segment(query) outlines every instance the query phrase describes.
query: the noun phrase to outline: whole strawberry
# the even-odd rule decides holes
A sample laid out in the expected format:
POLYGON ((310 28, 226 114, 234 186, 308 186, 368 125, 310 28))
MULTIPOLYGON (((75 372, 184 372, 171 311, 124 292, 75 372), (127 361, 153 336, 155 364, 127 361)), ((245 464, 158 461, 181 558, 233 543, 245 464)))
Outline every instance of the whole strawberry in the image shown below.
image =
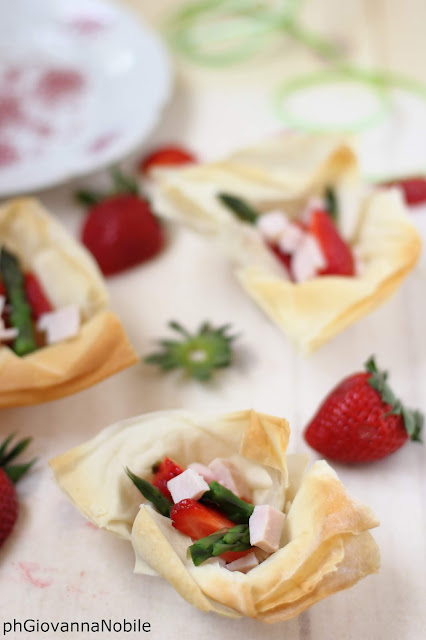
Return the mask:
POLYGON ((111 275, 122 271, 154 257, 162 248, 164 243, 164 236, 162 226, 154 215, 147 200, 139 195, 137 184, 116 169, 112 173, 114 184, 114 191, 107 195, 84 191, 79 192, 78 197, 79 201, 90 206, 82 231, 82 241, 94 256, 104 275, 111 275))
POLYGON ((0 446, 0 548, 10 534, 15 524, 18 514, 18 502, 15 487, 16 482, 24 475, 34 462, 34 460, 23 464, 11 464, 18 455, 27 447, 32 438, 27 438, 18 442, 15 446, 10 446, 14 436, 8 436, 0 446))
POLYGON ((420 442, 423 422, 423 416, 419 411, 406 409, 396 397, 387 383, 387 372, 378 371, 374 358, 370 358, 366 364, 366 371, 353 374, 337 385, 325 399, 305 430, 305 438, 309 445, 327 458, 346 463, 357 463, 374 461, 393 453, 409 439, 420 442))

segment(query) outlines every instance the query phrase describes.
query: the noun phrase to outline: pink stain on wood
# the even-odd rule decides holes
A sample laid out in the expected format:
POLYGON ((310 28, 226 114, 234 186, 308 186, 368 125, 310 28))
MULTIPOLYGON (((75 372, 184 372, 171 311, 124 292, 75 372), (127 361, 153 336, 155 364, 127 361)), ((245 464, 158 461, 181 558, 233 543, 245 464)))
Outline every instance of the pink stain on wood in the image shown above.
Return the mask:
POLYGON ((73 585, 67 585, 66 587, 66 591, 69 593, 75 593, 79 594, 83 593, 82 589, 73 585))
POLYGON ((19 562, 18 565, 22 573, 24 580, 29 583, 33 586, 42 589, 50 586, 54 582, 52 577, 44 575, 50 570, 42 569, 38 563, 30 562, 19 562))

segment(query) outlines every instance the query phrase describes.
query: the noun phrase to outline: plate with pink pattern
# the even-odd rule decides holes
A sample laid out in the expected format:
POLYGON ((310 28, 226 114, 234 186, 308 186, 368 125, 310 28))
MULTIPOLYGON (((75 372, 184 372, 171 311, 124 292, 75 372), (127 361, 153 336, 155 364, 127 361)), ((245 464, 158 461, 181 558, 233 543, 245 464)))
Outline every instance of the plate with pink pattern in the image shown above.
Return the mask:
POLYGON ((124 9, 101 0, 14 0, 0 3, 0 197, 42 189, 111 164, 137 147, 147 136, 159 119, 172 88, 172 72, 165 49, 154 32, 124 9))

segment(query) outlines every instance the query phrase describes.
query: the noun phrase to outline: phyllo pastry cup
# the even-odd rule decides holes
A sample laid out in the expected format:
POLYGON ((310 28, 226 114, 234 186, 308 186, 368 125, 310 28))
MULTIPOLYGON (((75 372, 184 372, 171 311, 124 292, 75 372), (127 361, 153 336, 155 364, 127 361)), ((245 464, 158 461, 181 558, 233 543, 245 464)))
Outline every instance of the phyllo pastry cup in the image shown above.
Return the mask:
POLYGON ((128 340, 119 320, 115 314, 107 310, 108 296, 101 274, 90 254, 34 199, 25 198, 8 202, 0 208, 0 244, 17 257, 23 269, 32 272, 37 277, 54 309, 75 305, 78 309, 81 321, 80 329, 74 337, 38 349, 27 355, 19 357, 7 345, 0 345, 0 408, 40 403, 62 397, 81 390, 136 362, 137 355, 128 340))
POLYGON ((237 278, 246 292, 304 353, 309 353, 380 304, 394 292, 417 261, 421 246, 419 234, 409 220, 400 191, 368 187, 360 181, 357 159, 350 142, 334 135, 315 135, 288 133, 266 142, 237 152, 220 162, 196 165, 178 169, 158 169, 154 172, 153 199, 156 211, 168 218, 179 221, 197 230, 215 235, 231 257, 237 278), (261 214, 273 210, 282 210, 293 219, 302 218, 308 202, 323 196, 330 186, 336 195, 338 206, 338 229, 350 245, 358 266, 356 277, 325 275, 297 283, 291 281, 284 268, 267 245, 256 228, 239 220, 217 197, 221 192, 242 198, 261 214))
POLYGON ((369 530, 379 524, 370 509, 349 496, 333 470, 323 461, 317 462, 306 472, 307 458, 302 455, 286 455, 290 427, 285 420, 248 410, 212 418, 181 411, 166 411, 148 414, 118 423, 102 431, 92 440, 54 459, 50 463, 59 485, 74 505, 94 524, 130 541, 136 556, 135 573, 163 576, 189 603, 204 611, 212 611, 233 617, 247 616, 269 622, 282 621, 297 615, 312 604, 333 593, 351 586, 365 576, 379 569, 379 552, 369 530), (207 464, 217 457, 230 458, 243 474, 250 488, 254 505, 269 504, 287 513, 279 550, 245 574, 237 571, 231 572, 215 557, 196 567, 187 551, 193 540, 174 528, 170 519, 160 514, 144 499, 123 471, 126 466, 139 476, 151 480, 153 465, 166 456, 185 466, 195 461, 207 464))

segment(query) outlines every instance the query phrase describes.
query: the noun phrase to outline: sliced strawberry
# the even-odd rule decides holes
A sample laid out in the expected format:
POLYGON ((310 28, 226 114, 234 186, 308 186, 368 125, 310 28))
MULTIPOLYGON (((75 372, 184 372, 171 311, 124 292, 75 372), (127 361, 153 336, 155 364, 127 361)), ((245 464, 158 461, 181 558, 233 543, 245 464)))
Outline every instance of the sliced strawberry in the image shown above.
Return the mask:
POLYGON ((401 188, 403 192, 405 200, 408 205, 417 205, 426 202, 426 178, 422 177, 414 177, 390 182, 383 185, 391 187, 396 186, 401 188))
POLYGON ((243 557, 254 551, 252 550, 254 549, 250 548, 244 551, 233 551, 227 552, 221 555, 220 557, 227 563, 233 562, 233 561, 243 557))
POLYGON ((170 458, 166 457, 160 464, 152 480, 152 484, 160 490, 162 494, 170 500, 172 500, 171 495, 167 487, 167 482, 173 478, 181 474, 184 470, 182 467, 172 460, 170 458))
POLYGON ((291 262, 292 258, 292 254, 282 252, 277 245, 273 244, 268 244, 270 248, 286 269, 290 278, 292 279, 291 262))
POLYGON ((173 166, 194 163, 197 161, 193 154, 177 146, 165 146, 151 153, 142 160, 139 165, 139 171, 144 174, 146 173, 154 167, 159 166, 173 166))
MULTIPOLYGON (((170 515, 174 527, 183 533, 195 540, 205 537, 222 529, 229 529, 236 525, 218 511, 191 499, 185 499, 175 504, 172 509, 170 515)), ((252 549, 242 551, 232 551, 224 553, 220 556, 227 563, 249 554, 252 549)))
POLYGON ((0 295, 2 296, 6 296, 6 291, 4 286, 1 280, 0 282, 0 295))
POLYGON ((40 316, 53 310, 53 308, 45 293, 39 280, 33 273, 30 272, 25 274, 25 290, 28 301, 31 307, 34 319, 37 320, 40 316))
POLYGON ((310 232, 314 235, 320 246, 324 255, 327 265, 324 269, 320 270, 319 275, 330 275, 353 276, 355 275, 354 259, 350 248, 340 235, 335 225, 330 217, 325 211, 315 210, 312 215, 310 226, 310 232))
POLYGON ((174 527, 183 533, 195 540, 202 538, 223 529, 227 529, 232 528, 235 524, 219 512, 196 501, 191 499, 184 499, 174 505, 170 515, 174 527))

